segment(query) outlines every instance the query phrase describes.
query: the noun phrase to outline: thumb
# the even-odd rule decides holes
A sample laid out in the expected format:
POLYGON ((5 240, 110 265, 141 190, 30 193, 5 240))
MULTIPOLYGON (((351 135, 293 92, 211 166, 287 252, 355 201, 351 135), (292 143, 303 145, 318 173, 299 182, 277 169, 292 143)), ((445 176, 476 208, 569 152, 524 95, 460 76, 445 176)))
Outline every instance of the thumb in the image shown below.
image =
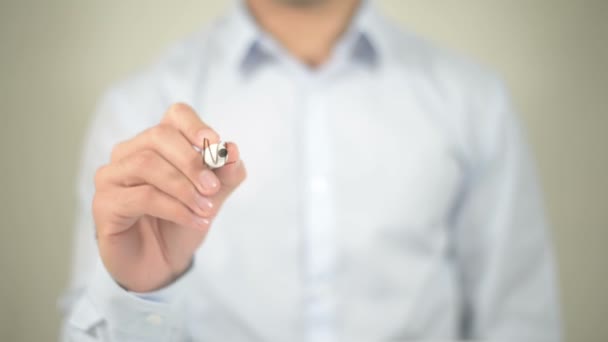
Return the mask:
POLYGON ((225 165, 217 169, 213 170, 220 181, 221 185, 219 192, 216 194, 216 198, 222 202, 243 182, 246 177, 246 170, 240 156, 238 148, 236 144, 229 141, 226 145, 228 152, 228 159, 225 165))

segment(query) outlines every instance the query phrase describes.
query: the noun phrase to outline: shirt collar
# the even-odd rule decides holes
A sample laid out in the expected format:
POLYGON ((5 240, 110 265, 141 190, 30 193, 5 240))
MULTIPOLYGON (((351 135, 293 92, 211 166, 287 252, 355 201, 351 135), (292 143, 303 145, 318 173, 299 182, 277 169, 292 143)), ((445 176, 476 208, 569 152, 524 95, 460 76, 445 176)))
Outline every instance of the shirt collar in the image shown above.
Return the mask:
MULTIPOLYGON (((259 27, 248 10, 244 0, 236 1, 235 7, 228 19, 230 33, 228 37, 229 41, 224 41, 229 62, 236 67, 239 71, 246 74, 254 70, 266 62, 275 58, 273 51, 276 47, 275 41, 259 27)), ((336 47, 338 48, 342 45, 348 57, 357 62, 370 66, 378 65, 382 56, 380 38, 377 31, 379 24, 376 11, 370 0, 362 0, 360 5, 347 30, 336 47)))

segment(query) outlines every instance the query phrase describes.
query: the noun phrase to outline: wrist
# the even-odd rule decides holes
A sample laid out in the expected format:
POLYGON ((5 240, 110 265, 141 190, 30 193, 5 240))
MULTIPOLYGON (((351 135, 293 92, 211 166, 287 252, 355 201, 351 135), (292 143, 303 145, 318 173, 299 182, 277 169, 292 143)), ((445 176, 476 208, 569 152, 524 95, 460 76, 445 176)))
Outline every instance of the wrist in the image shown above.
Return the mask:
POLYGON ((190 271, 193 266, 194 262, 194 258, 191 258, 184 266, 171 272, 164 280, 160 278, 160 281, 154 282, 135 282, 128 284, 121 283, 119 280, 115 279, 115 281, 120 287, 126 291, 139 294, 142 294, 161 291, 166 288, 171 286, 182 278, 190 271))

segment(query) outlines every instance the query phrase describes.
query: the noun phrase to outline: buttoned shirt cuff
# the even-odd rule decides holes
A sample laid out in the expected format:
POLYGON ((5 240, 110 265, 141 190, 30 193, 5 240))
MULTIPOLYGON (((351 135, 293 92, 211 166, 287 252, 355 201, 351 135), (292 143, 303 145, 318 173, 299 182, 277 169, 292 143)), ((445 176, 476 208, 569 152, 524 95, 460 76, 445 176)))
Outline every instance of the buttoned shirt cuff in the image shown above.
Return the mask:
POLYGON ((184 320, 181 316, 184 312, 184 294, 192 273, 191 268, 178 279, 168 286, 160 290, 148 293, 137 293, 126 291, 113 279, 101 262, 86 295, 90 302, 107 326, 108 331, 112 337, 122 340, 142 339, 148 341, 174 341, 183 331, 183 324, 184 320))

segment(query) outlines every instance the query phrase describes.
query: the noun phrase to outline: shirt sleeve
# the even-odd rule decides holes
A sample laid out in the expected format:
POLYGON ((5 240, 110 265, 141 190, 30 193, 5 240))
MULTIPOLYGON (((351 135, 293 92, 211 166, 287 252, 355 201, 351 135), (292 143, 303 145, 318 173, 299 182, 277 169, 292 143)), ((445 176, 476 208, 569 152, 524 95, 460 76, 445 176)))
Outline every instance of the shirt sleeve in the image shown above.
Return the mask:
POLYGON ((126 291, 117 284, 108 273, 103 265, 99 262, 89 285, 75 302, 73 308, 67 318, 64 328, 64 341, 180 341, 184 339, 183 333, 186 329, 183 325, 186 320, 184 316, 184 294, 192 272, 189 271, 172 284, 158 291, 147 293, 135 293, 126 291))
POLYGON ((482 114, 482 118, 472 121, 479 124, 469 138, 475 140, 476 157, 456 216, 456 251, 464 301, 464 320, 462 329, 465 338, 489 340, 524 341, 560 341, 560 324, 558 298, 553 253, 544 214, 541 196, 533 165, 506 91, 500 82, 484 89, 474 110, 482 114))

